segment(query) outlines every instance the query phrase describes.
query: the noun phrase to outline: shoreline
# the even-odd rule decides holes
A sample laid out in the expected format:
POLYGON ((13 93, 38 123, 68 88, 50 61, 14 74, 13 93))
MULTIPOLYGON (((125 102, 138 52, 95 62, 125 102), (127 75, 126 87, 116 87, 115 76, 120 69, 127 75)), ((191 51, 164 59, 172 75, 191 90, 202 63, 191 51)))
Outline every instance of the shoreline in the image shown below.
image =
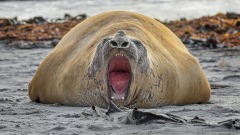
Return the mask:
MULTIPOLYGON (((48 20, 43 17, 39 16, 25 20, 18 21, 17 18, 0 18, 0 46, 16 47, 21 49, 44 48, 48 48, 55 47, 57 44, 66 33, 79 23, 89 17, 85 14, 80 14, 76 16, 72 16, 69 14, 65 14, 63 18, 56 19, 52 20, 48 20)), ((163 23, 165 25, 177 35, 185 45, 191 45, 191 47, 207 49, 208 48, 212 49, 221 48, 234 48, 240 46, 240 14, 236 13, 219 13, 213 16, 204 16, 200 18, 187 20, 188 19, 183 18, 179 20, 167 21, 163 22, 157 19, 156 20, 163 23)))
POLYGON ((147 1, 131 0, 116 1, 108 0, 103 1, 93 0, 89 1, 59 0, 52 0, 48 1, 44 0, 38 1, 35 0, 19 1, 10 2, 1 2, 1 7, 0 11, 1 13, 1 17, 13 18, 17 16, 20 20, 32 18, 36 16, 42 16, 48 18, 61 18, 66 13, 70 14, 74 16, 80 13, 86 13, 91 16, 104 12, 109 11, 117 11, 115 10, 138 12, 154 18, 159 18, 163 21, 168 20, 178 20, 183 17, 188 19, 192 19, 199 18, 205 15, 214 15, 220 12, 226 13, 227 12, 240 12, 240 9, 236 5, 240 4, 240 0, 233 0, 226 2, 226 0, 186 0, 182 1, 176 0, 145 0, 147 1))

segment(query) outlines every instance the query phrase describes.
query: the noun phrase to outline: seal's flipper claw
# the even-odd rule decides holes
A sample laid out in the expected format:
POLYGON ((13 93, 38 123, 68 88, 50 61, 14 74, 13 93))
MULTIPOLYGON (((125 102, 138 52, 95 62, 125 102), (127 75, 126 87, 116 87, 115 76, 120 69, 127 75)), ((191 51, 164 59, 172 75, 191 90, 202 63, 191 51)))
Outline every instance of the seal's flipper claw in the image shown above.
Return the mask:
POLYGON ((104 117, 104 115, 106 111, 103 109, 93 105, 91 107, 92 111, 91 109, 91 116, 104 117))
POLYGON ((96 109, 96 107, 92 105, 91 108, 93 110, 89 111, 83 112, 81 113, 85 116, 98 116, 96 109))
POLYGON ((91 106, 92 110, 94 111, 96 109, 95 106, 91 106))
POLYGON ((115 105, 111 100, 109 103, 108 109, 106 113, 106 115, 109 115, 110 113, 119 112, 123 112, 123 110, 122 110, 115 105))

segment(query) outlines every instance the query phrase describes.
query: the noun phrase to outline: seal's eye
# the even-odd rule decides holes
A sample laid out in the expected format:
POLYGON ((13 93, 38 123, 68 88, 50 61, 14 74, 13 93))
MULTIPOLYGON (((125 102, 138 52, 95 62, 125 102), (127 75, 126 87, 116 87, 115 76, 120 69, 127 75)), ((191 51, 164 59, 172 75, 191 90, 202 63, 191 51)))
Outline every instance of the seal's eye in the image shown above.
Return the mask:
POLYGON ((110 38, 105 38, 104 40, 103 38, 102 44, 104 45, 106 42, 110 40, 110 38))
POLYGON ((134 39, 131 41, 139 48, 142 46, 144 45, 141 43, 142 42, 134 39))

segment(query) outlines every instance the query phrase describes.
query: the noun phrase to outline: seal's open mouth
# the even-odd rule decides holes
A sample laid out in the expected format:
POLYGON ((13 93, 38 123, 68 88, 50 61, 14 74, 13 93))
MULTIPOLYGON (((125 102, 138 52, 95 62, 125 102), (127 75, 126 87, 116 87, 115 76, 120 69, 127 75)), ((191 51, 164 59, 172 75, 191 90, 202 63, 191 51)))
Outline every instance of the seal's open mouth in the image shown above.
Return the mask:
POLYGON ((108 79, 110 87, 110 93, 109 91, 110 97, 111 99, 116 100, 126 100, 130 83, 131 77, 131 69, 129 61, 124 55, 120 54, 116 54, 110 59, 108 67, 109 73, 109 79, 108 79))

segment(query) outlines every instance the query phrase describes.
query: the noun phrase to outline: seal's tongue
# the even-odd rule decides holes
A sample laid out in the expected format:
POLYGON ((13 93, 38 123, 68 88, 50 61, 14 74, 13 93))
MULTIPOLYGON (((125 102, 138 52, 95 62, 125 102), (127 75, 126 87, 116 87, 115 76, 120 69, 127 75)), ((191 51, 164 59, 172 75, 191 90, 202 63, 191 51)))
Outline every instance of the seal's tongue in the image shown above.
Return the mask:
POLYGON ((109 63, 109 78, 110 84, 115 92, 118 94, 121 94, 125 92, 128 84, 130 80, 130 65, 128 59, 124 56, 120 54, 116 54, 116 55, 112 57, 109 63))
POLYGON ((111 72, 110 75, 110 82, 115 92, 119 94, 123 93, 126 89, 128 81, 129 81, 130 75, 129 73, 123 72, 111 72))

